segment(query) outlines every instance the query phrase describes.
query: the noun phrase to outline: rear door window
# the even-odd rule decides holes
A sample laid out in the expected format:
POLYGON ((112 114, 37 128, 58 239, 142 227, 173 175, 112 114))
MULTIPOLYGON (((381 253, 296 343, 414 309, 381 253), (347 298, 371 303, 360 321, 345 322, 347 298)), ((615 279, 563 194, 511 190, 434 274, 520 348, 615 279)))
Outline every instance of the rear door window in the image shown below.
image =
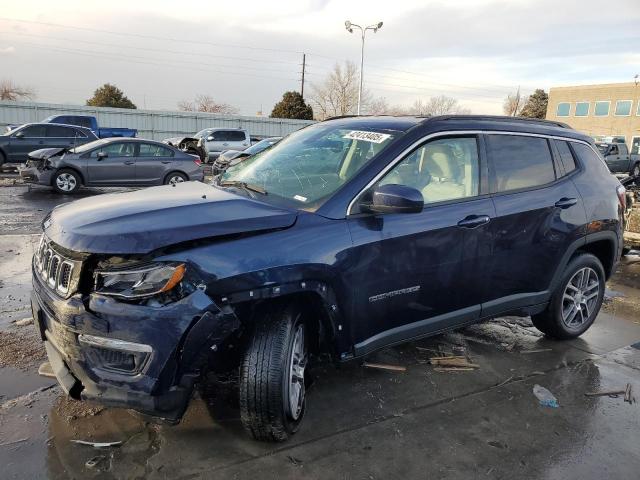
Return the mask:
POLYGON ((240 131, 226 131, 222 130, 220 131, 216 131, 212 133, 214 141, 221 141, 225 142, 236 141, 244 141, 246 138, 244 132, 240 131))
POLYGON ((64 138, 74 138, 76 135, 76 130, 72 128, 68 127, 56 126, 52 125, 47 128, 47 137, 64 138))
POLYGON ((558 150, 561 162, 564 168, 565 174, 569 174, 576 169, 576 163, 570 148, 566 141, 560 141, 556 140, 555 143, 558 150))
POLYGON ((99 152, 104 152, 110 157, 133 157, 135 150, 135 144, 131 142, 123 142, 121 143, 111 143, 106 145, 99 149, 92 151, 90 155, 91 158, 96 158, 99 152))
POLYGON ((489 134, 487 138, 491 170, 492 192, 503 192, 525 188, 530 188, 547 184, 554 181, 556 177, 553 160, 547 139, 543 138, 515 135, 503 135, 489 134))
POLYGON ((160 145, 143 143, 144 144, 140 144, 139 151, 139 157, 173 157, 173 152, 169 149, 160 145))

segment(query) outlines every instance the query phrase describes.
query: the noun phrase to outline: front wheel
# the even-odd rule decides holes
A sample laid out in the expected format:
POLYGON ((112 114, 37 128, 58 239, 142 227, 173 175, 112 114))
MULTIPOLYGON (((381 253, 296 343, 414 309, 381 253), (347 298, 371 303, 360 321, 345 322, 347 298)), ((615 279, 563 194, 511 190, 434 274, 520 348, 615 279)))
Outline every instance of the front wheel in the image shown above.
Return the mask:
POLYGON ((304 415, 306 402, 305 381, 305 370, 308 360, 306 330, 301 311, 293 304, 270 309, 257 324, 242 361, 240 372, 240 407, 242 424, 254 439, 265 441, 284 441, 297 431, 304 415))
POLYGON ((584 333, 593 323, 600 310, 603 301, 605 289, 605 276, 603 267, 598 258, 591 254, 585 253, 576 256, 570 261, 566 268, 562 278, 553 294, 546 310, 539 314, 531 316, 534 326, 549 337, 560 339, 569 339, 577 337, 584 333))
POLYGON ((634 183, 638 186, 640 186, 640 163, 636 163, 632 169, 630 173, 631 176, 635 177, 635 179, 634 183))
POLYGON ((81 182, 79 175, 72 170, 66 169, 62 169, 55 173, 52 180, 52 185, 56 192, 66 194, 75 193, 80 188, 81 182))

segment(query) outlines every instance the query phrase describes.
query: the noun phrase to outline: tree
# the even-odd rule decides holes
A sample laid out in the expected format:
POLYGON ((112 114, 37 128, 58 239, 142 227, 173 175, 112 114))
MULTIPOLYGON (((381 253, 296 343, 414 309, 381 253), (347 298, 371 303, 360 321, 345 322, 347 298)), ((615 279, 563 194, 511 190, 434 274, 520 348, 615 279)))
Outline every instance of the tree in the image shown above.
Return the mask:
POLYGON ((529 96, 525 104, 520 113, 521 116, 525 117, 543 119, 546 117, 547 106, 548 102, 548 94, 542 89, 536 89, 533 94, 529 96))
POLYGON ((131 102, 124 94, 121 90, 114 85, 106 83, 104 85, 95 90, 93 97, 86 101, 86 105, 90 106, 105 107, 136 109, 136 105, 131 102))
POLYGON ((192 111, 223 114, 238 114, 238 109, 226 103, 219 103, 210 96, 208 95, 198 94, 193 101, 183 100, 178 103, 178 108, 183 111, 192 111))
POLYGON ((0 100, 16 101, 22 99, 26 99, 30 100, 35 98, 35 93, 33 89, 29 87, 16 85, 14 82, 8 79, 0 80, 0 100))
POLYGON ((426 116, 432 116, 452 114, 468 114, 472 112, 469 109, 461 106, 455 98, 444 95, 434 97, 430 97, 426 103, 419 99, 410 107, 409 112, 411 115, 426 116))
POLYGON ((282 118, 308 120, 313 120, 313 108, 305 102, 301 94, 295 91, 288 91, 283 94, 282 100, 275 105, 270 116, 272 118, 282 118))
POLYGON ((520 114, 524 105, 524 100, 520 94, 520 89, 518 88, 515 94, 509 94, 506 98, 503 103, 503 112, 508 116, 516 116, 520 114))
MULTIPOLYGON (((331 72, 321 84, 312 84, 312 92, 310 100, 315 115, 317 119, 322 120, 330 117, 347 115, 356 113, 358 100, 359 78, 359 70, 353 62, 347 61, 342 65, 336 64, 331 72)), ((371 95, 367 90, 363 90, 361 103, 362 110, 366 111, 367 106, 371 101, 371 95)))

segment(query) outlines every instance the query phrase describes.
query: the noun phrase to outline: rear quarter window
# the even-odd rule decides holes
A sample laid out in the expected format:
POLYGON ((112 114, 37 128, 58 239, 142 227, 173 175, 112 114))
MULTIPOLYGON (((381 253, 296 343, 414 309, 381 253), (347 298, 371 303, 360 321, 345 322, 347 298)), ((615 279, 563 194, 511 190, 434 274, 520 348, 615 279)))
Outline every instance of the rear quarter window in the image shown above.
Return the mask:
POLYGON ((556 177, 551 153, 547 139, 536 137, 513 135, 487 135, 487 141, 492 170, 492 192, 503 192, 544 185, 554 181, 556 177))
POLYGON ((555 143, 558 150, 561 162, 564 168, 565 174, 569 174, 576 169, 576 163, 570 148, 566 141, 560 141, 556 140, 555 143))

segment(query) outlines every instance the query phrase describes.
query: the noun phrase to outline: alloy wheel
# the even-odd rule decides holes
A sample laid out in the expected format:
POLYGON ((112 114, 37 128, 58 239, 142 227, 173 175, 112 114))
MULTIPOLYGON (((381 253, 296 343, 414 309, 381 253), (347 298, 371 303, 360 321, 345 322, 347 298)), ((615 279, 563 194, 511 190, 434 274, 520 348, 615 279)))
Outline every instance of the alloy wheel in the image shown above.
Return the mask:
POLYGON ((175 176, 171 176, 169 180, 169 184, 174 185, 178 183, 182 183, 185 181, 183 177, 178 175, 173 175, 175 176))
POLYGON ((295 334, 291 353, 289 374, 288 395, 288 403, 289 415, 293 420, 297 420, 300 416, 304 405, 305 393, 304 375, 307 361, 304 334, 304 325, 300 324, 297 328, 295 334))
POLYGON ((68 192, 73 191, 76 187, 77 183, 75 177, 68 173, 60 173, 56 178, 56 186, 62 191, 68 192))
POLYGON ((565 326, 569 329, 579 329, 584 323, 588 321, 597 304, 600 291, 600 283, 598 275, 591 267, 584 267, 576 272, 571 278, 568 283, 563 294, 562 307, 562 320, 565 326))

